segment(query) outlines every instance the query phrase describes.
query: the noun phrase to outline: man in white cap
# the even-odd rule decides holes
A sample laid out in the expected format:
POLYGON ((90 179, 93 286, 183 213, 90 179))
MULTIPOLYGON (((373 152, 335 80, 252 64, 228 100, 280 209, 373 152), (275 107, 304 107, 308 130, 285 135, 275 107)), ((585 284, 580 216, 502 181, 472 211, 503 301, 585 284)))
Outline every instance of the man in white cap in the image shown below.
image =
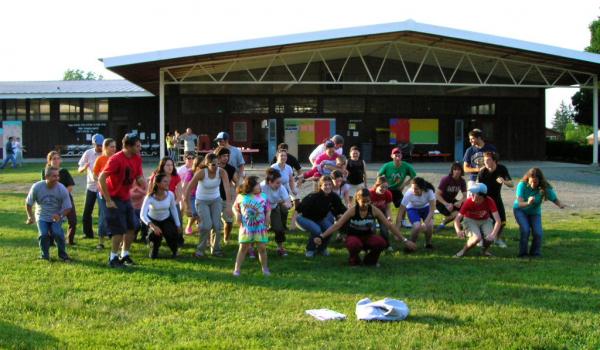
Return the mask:
POLYGON ((79 173, 87 172, 86 185, 86 195, 84 209, 82 218, 84 238, 94 238, 92 216, 97 197, 97 192, 98 192, 96 180, 95 181, 93 170, 96 159, 102 154, 102 147, 104 139, 104 136, 100 134, 94 134, 92 137, 92 143, 93 147, 84 152, 78 164, 79 168, 78 169, 79 173))
POLYGON ((229 134, 223 131, 218 133, 218 134, 214 140, 217 142, 219 147, 225 147, 229 149, 230 153, 228 164, 236 168, 236 170, 240 179, 244 178, 244 168, 245 162, 242 153, 240 149, 234 146, 229 144, 229 134))
POLYGON ((468 190, 471 195, 464 202, 454 222, 456 233, 459 238, 468 238, 465 245, 454 257, 463 257, 468 251, 476 246, 481 241, 483 241, 482 248, 483 246, 482 254, 485 256, 493 256, 488 250, 490 246, 494 241, 501 227, 501 220, 495 203, 493 199, 487 196, 487 186, 482 183, 474 183, 468 190))

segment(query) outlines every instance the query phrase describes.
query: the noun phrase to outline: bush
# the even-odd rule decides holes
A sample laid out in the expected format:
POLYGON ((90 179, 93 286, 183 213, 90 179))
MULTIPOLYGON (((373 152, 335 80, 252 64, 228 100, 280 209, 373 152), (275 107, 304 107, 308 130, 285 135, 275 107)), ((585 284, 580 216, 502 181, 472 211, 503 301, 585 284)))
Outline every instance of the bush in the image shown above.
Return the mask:
POLYGON ((574 141, 554 141, 546 140, 546 155, 548 160, 588 164, 592 162, 593 150, 592 145, 583 145, 574 141))

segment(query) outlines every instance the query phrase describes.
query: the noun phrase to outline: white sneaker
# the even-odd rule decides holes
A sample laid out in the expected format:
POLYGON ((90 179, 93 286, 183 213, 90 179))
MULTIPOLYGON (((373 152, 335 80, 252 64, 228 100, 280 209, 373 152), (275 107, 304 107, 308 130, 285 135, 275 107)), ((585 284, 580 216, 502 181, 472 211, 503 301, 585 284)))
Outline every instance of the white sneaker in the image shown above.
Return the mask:
POLYGON ((402 226, 406 228, 412 228, 412 224, 406 219, 405 219, 403 220, 402 221, 402 226))
POLYGON ((477 245, 479 247, 483 247, 483 240, 480 240, 477 245))
POLYGON ((306 251, 305 256, 308 258, 313 258, 315 256, 315 252, 313 251, 306 251))
POLYGON ((494 241, 495 245, 499 247, 500 248, 507 248, 507 244, 505 243, 506 242, 500 239, 498 239, 494 241))
POLYGON ((322 256, 330 256, 330 252, 326 249, 324 249, 321 253, 322 256))

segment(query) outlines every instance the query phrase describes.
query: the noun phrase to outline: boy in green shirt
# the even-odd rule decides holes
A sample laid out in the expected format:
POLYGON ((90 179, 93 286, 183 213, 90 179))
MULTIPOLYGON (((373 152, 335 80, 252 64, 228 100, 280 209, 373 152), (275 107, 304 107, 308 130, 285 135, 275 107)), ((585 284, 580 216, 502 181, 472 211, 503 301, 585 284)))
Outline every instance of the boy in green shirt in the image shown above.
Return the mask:
MULTIPOLYGON (((402 153, 400 148, 397 147, 392 150, 391 155, 392 161, 384 164, 378 171, 378 176, 385 176, 389 184, 389 191, 392 193, 394 206, 397 208, 399 207, 403 198, 403 191, 405 187, 409 185, 411 180, 416 176, 416 172, 411 164, 402 161, 402 153)), ((403 224, 406 228, 409 225, 403 217, 403 224)))

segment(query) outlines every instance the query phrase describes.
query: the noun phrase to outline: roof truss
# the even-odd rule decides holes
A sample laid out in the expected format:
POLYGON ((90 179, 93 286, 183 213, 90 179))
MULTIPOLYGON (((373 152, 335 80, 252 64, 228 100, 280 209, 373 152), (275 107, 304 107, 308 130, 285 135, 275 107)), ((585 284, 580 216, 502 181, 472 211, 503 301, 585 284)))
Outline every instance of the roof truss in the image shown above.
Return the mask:
POLYGON ((251 57, 239 57, 221 60, 201 61, 192 64, 164 67, 166 85, 179 84, 216 84, 220 85, 233 84, 283 84, 287 85, 304 84, 314 85, 325 84, 356 85, 428 85, 451 86, 547 88, 568 87, 593 88, 593 73, 580 71, 536 62, 519 61, 505 58, 412 43, 398 40, 336 47, 316 48, 309 50, 271 54, 251 57), (316 64, 323 73, 317 76, 307 74, 316 64), (347 73, 350 62, 355 64, 352 77, 347 73), (362 72, 356 73, 357 65, 362 72))

